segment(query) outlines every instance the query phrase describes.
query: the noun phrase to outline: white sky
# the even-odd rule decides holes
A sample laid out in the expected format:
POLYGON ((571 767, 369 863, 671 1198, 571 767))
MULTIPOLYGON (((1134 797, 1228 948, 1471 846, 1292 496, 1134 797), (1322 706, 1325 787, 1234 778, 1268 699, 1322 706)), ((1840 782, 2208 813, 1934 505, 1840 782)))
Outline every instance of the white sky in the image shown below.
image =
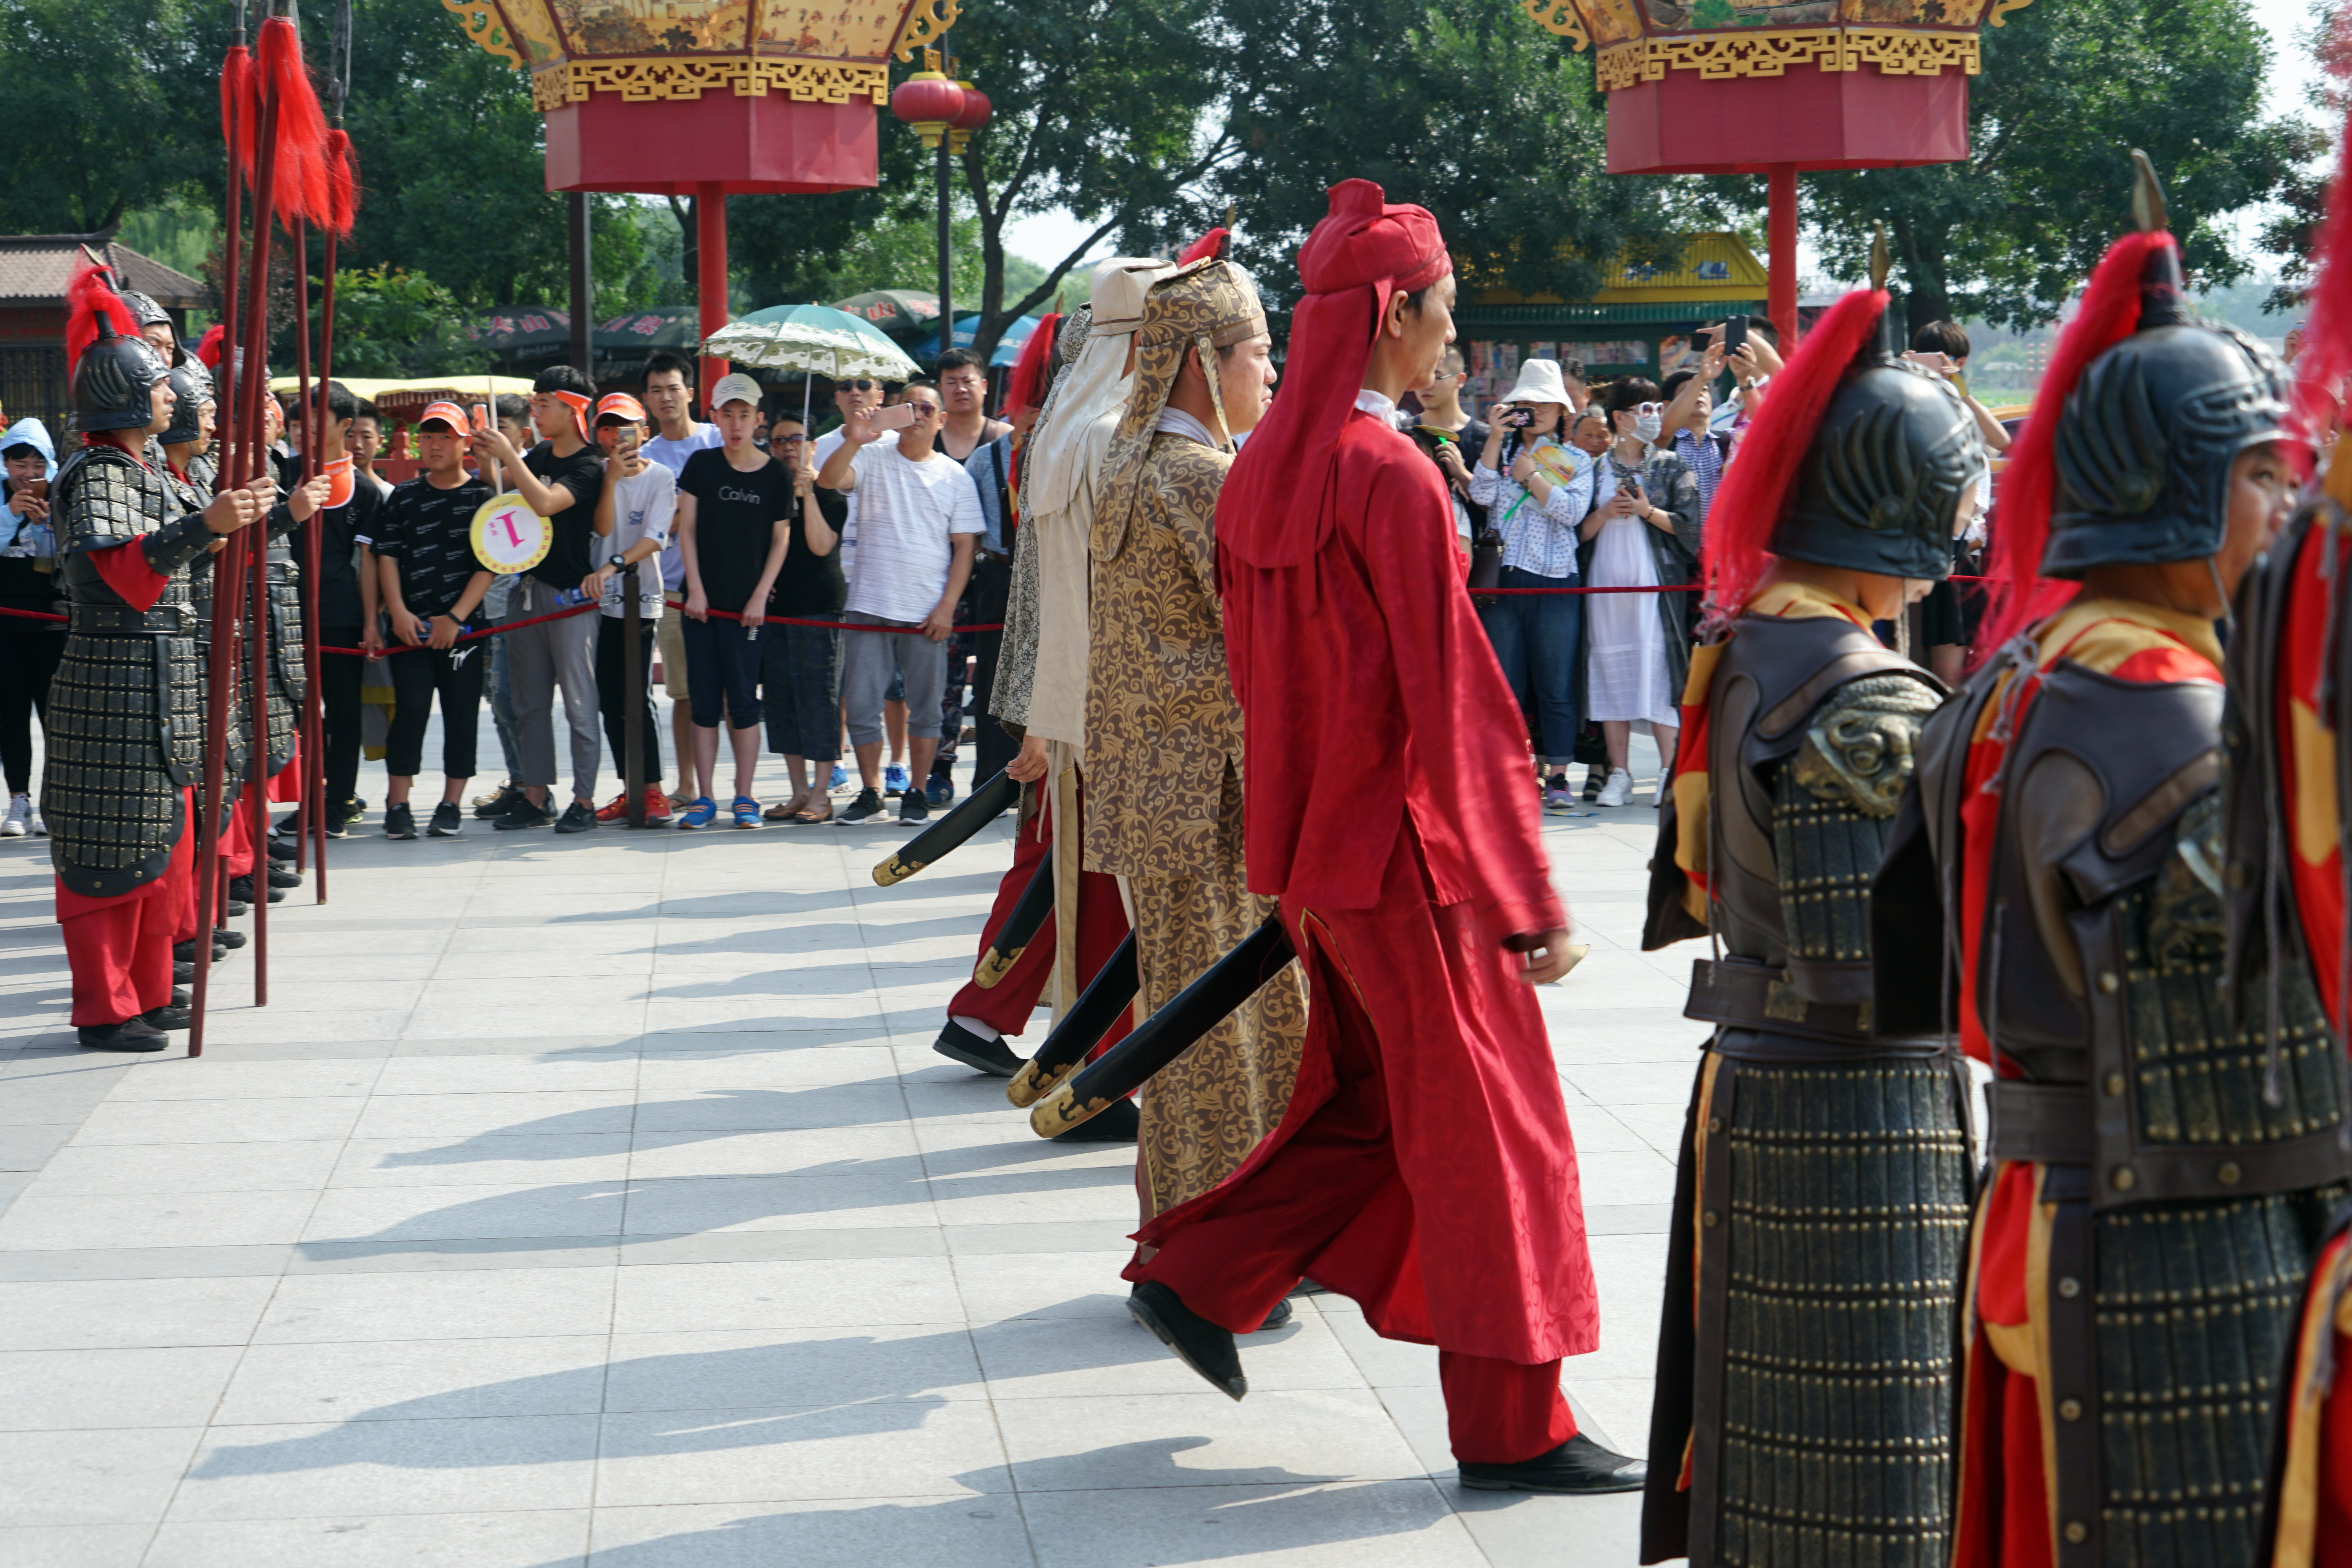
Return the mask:
MULTIPOLYGON (((2311 27, 2309 0, 2248 0, 2255 19, 2271 36, 2273 45, 2273 73, 2268 85, 2267 108, 2272 114, 2293 112, 2309 115, 2305 91, 2319 75, 2312 51, 2300 37, 2311 27)), ((1086 237, 1094 226, 1065 210, 1016 219, 1007 226, 1005 240, 1008 250, 1049 268, 1086 237)), ((1810 278, 1817 272, 1811 246, 1801 246, 1801 271, 1810 278)), ((2248 213, 2241 221, 2241 231, 2249 246, 2259 223, 2259 214, 2248 213)), ((1096 258, 1113 254, 1108 240, 1096 247, 1096 258)), ((2040 0, 2044 4, 2064 4, 2066 0, 2040 0)), ((1346 171, 1334 171, 1335 180, 1346 171)))

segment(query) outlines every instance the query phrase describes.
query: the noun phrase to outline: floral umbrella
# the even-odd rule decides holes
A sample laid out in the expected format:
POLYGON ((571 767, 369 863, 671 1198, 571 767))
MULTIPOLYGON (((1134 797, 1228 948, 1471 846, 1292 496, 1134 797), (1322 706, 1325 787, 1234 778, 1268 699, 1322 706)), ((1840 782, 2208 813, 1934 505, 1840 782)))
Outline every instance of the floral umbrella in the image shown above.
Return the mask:
MULTIPOLYGON (((811 377, 821 375, 835 381, 860 377, 897 381, 911 380, 919 373, 916 363, 878 330, 855 316, 831 307, 807 304, 772 307, 750 313, 714 333, 702 343, 702 353, 762 368, 797 372, 811 377)), ((808 384, 804 383, 803 423, 808 411, 808 384)))

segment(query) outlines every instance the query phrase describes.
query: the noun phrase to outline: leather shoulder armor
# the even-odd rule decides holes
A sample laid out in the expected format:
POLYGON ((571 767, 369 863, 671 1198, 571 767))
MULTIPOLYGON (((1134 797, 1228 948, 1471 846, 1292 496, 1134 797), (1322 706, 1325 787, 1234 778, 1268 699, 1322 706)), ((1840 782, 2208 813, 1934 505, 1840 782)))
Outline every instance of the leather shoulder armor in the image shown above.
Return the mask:
POLYGON ((1816 799, 1847 805, 1869 818, 1892 818, 1914 772, 1919 734, 1925 720, 1940 705, 1941 698, 1928 684, 1906 675, 1890 673, 1860 677, 1839 688, 1816 711, 1791 766, 1794 781, 1816 799))

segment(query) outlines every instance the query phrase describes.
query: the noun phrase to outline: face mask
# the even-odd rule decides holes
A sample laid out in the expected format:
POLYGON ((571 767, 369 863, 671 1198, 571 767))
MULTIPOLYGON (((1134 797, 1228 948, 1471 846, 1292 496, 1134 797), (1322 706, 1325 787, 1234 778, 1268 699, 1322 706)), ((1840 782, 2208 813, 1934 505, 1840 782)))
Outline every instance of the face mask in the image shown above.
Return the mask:
POLYGON ((1654 444, 1662 432, 1662 416, 1653 414, 1637 416, 1634 430, 1636 437, 1646 444, 1654 444))

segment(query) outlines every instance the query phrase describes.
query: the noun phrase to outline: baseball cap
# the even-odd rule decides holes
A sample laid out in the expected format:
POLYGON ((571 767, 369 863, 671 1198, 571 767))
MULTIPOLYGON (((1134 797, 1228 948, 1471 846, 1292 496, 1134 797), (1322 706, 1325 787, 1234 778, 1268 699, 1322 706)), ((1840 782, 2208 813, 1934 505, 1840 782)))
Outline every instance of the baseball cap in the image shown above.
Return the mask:
POLYGON ((464 438, 468 436, 470 428, 467 416, 456 403, 444 400, 430 403, 418 420, 419 427, 436 420, 446 423, 450 430, 464 438))
POLYGON ((600 422, 606 417, 617 418, 626 422, 644 423, 647 417, 644 408, 637 399, 625 393, 611 393, 600 398, 595 406, 595 416, 600 422))
POLYGON ((756 409, 761 401, 761 390, 758 383, 749 375, 739 372, 723 376, 712 388, 708 405, 712 412, 731 401, 743 401, 756 409))

